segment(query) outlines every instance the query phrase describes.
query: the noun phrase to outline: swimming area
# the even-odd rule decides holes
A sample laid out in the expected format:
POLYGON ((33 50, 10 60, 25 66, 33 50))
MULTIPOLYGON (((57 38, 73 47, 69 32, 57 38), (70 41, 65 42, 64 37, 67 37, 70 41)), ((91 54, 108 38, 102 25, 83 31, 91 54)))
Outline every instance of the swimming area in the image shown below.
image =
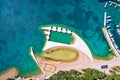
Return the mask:
MULTIPOLYGON (((90 48, 93 54, 94 55, 104 57, 108 55, 109 51, 109 47, 106 41, 102 32, 104 10, 105 12, 107 9, 107 13, 113 17, 115 17, 113 20, 113 24, 117 24, 120 20, 120 12, 117 10, 111 7, 109 7, 105 10, 104 7, 104 2, 101 3, 97 0, 0 0, 0 72, 1 72, 11 67, 17 67, 19 70, 19 76, 25 75, 29 73, 36 73, 40 72, 40 70, 29 54, 29 50, 30 46, 33 46, 34 48, 35 53, 41 53, 43 47, 45 42, 45 37, 43 33, 39 28, 40 26, 48 24, 60 24, 67 25, 67 27, 71 29, 83 38, 90 48)), ((116 38, 120 40, 119 34, 116 38)))

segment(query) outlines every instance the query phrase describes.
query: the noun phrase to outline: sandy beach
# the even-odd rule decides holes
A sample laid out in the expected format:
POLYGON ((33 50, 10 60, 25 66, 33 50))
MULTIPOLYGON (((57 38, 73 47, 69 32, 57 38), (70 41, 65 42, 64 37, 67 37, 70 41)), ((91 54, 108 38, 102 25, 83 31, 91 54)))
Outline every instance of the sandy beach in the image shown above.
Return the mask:
POLYGON ((49 77, 55 73, 56 73, 61 70, 65 71, 68 70, 74 69, 80 71, 82 70, 80 69, 91 68, 95 68, 96 69, 104 72, 105 70, 106 74, 109 74, 109 69, 111 69, 111 67, 116 66, 118 66, 119 65, 120 57, 114 57, 113 59, 109 60, 98 60, 94 59, 94 62, 90 60, 91 59, 87 57, 89 56, 87 56, 82 52, 78 50, 76 51, 79 51, 79 56, 77 60, 72 62, 62 62, 49 60, 38 58, 40 57, 36 57, 38 62, 40 66, 44 71, 44 75, 41 77, 42 76, 38 77, 42 80, 44 80, 44 79, 49 77), (48 72, 43 69, 45 69, 45 65, 48 64, 54 66, 56 67, 54 68, 56 68, 54 73, 48 72), (108 65, 108 68, 106 69, 101 69, 102 64, 103 65, 108 65))
MULTIPOLYGON (((109 74, 109 69, 111 69, 111 67, 115 66, 119 66, 120 56, 117 57, 113 56, 115 57, 109 60, 103 60, 93 59, 91 52, 88 47, 86 43, 81 39, 83 38, 81 38, 73 32, 72 34, 74 38, 74 40, 72 44, 70 45, 65 44, 61 43, 54 42, 50 41, 47 41, 45 47, 44 45, 43 51, 49 50, 55 48, 55 49, 60 48, 70 48, 74 50, 78 53, 78 58, 76 60, 69 62, 63 62, 51 60, 43 58, 40 57, 36 55, 35 57, 32 49, 31 47, 30 50, 30 54, 33 58, 40 68, 42 72, 43 73, 36 76, 32 76, 34 77, 23 79, 25 80, 32 79, 30 78, 37 80, 43 80, 48 78, 54 74, 61 70, 65 71, 68 70, 66 71, 73 69, 79 71, 81 71, 81 69, 90 68, 94 68, 101 71, 106 72, 106 74, 109 74), (46 65, 50 65, 54 67, 55 67, 55 68, 54 72, 50 72, 45 70, 46 65), (106 69, 101 69, 102 64, 103 65, 108 65, 108 68, 106 69)), ((0 79, 5 80, 8 78, 10 78, 15 77, 18 73, 16 69, 13 68, 9 70, 8 71, 1 75, 0 74, 0 79)))
MULTIPOLYGON (((75 50, 79 53, 79 55, 77 59, 78 60, 76 60, 72 62, 64 62, 56 61, 45 59, 39 58, 41 57, 36 57, 38 62, 38 63, 42 69, 43 69, 45 73, 44 78, 43 76, 43 80, 45 77, 48 77, 52 75, 53 73, 48 72, 44 70, 46 63, 47 64, 54 66, 55 66, 56 69, 54 73, 56 73, 61 70, 66 70, 75 69, 78 67, 76 66, 82 65, 82 68, 89 67, 89 64, 88 66, 84 65, 87 63, 88 65, 88 63, 93 61, 89 60, 91 59, 87 57, 89 56, 87 56, 82 52, 74 48, 70 47, 71 48, 75 50)), ((62 48, 60 47, 65 48, 67 47, 62 46, 64 47, 60 46, 59 46, 54 48, 62 48)), ((80 70, 80 67, 79 68, 80 70)))
MULTIPOLYGON (((51 76, 55 73, 56 73, 61 70, 66 71, 73 69, 80 71, 82 70, 80 69, 90 68, 94 68, 96 69, 104 72, 105 70, 106 74, 109 74, 109 69, 111 69, 111 67, 116 66, 118 66, 119 65, 120 57, 114 57, 113 59, 109 60, 98 60, 94 59, 94 62, 90 60, 90 58, 81 51, 71 47, 69 47, 76 50, 79 54, 78 58, 76 58, 78 59, 72 62, 62 62, 56 61, 45 59, 39 58, 41 57, 36 56, 37 61, 41 70, 42 70, 43 74, 39 75, 29 78, 23 79, 25 80, 32 79, 30 78, 37 80, 43 80, 50 77, 51 76), (45 67, 47 64, 51 65, 55 67, 55 72, 49 72, 45 71, 45 67), (101 66, 102 65, 108 65, 108 68, 107 69, 103 69, 102 71, 101 66)), ((0 74, 0 79, 5 80, 8 78, 10 78, 15 77, 18 73, 16 69, 14 68, 13 68, 9 70, 8 71, 1 75, 0 74)), ((61 48, 62 46, 58 46, 54 48, 59 48, 59 47, 61 48)), ((63 49, 65 47, 66 49, 66 46, 63 46, 63 49)))
POLYGON ((82 70, 80 69, 90 68, 94 68, 98 70, 102 71, 104 72, 105 70, 107 74, 109 74, 109 70, 110 68, 119 64, 118 62, 120 59, 119 57, 116 58, 115 56, 113 59, 107 60, 100 60, 94 59, 93 60, 92 55, 86 43, 77 35, 73 32, 72 33, 73 37, 74 35, 74 40, 73 44, 69 45, 64 44, 60 43, 52 42, 53 41, 48 41, 46 42, 46 46, 42 49, 45 50, 55 47, 53 48, 58 48, 62 47, 64 48, 69 47, 76 50, 79 54, 78 58, 76 58, 78 59, 72 62, 66 62, 54 61, 46 59, 41 59, 43 58, 36 57, 38 62, 38 63, 43 71, 44 71, 44 75, 41 77, 42 76, 38 77, 42 80, 46 79, 47 78, 48 78, 55 73, 56 73, 61 70, 69 70, 74 69, 80 71, 82 70), (51 65, 55 67, 55 72, 51 72, 53 73, 46 71, 45 72, 45 67, 47 64, 51 65), (101 67, 103 65, 107 65, 110 66, 106 69, 102 70, 101 67))
POLYGON ((11 68, 9 69, 2 74, 0 76, 0 80, 7 80, 8 78, 12 78, 16 76, 18 73, 17 69, 15 68, 11 68))

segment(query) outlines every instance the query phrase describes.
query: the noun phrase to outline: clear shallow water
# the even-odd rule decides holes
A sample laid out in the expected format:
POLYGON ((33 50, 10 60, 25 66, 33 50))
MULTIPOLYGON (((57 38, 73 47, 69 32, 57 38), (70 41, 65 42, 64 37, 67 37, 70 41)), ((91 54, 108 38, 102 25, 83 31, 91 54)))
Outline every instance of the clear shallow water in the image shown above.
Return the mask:
POLYGON ((45 25, 48 24, 61 24, 66 25, 70 28, 71 28, 84 39, 89 46, 94 55, 100 56, 102 57, 107 56, 109 47, 108 46, 102 32, 103 23, 104 3, 101 3, 96 0, 88 0, 90 1, 84 0, 36 0, 0 0, 0 72, 4 71, 5 70, 10 67, 14 66, 18 68, 20 72, 19 75, 23 75, 29 73, 33 73, 40 70, 39 69, 38 67, 35 63, 29 54, 29 47, 33 45, 35 53, 39 52, 40 53, 44 45, 45 39, 43 34, 41 30, 39 30, 39 26, 45 25))

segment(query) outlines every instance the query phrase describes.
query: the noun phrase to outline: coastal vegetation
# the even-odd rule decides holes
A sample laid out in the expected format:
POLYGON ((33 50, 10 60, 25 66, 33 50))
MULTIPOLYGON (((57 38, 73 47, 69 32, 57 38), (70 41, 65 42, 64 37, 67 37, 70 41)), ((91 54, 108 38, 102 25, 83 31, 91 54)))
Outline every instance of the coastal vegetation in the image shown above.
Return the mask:
POLYGON ((52 76, 48 79, 45 80, 120 80, 120 74, 112 74, 108 75, 98 70, 89 68, 85 68, 87 69, 82 69, 82 72, 80 72, 76 70, 64 71, 60 71, 52 76))
MULTIPOLYGON (((98 70, 91 68, 85 68, 87 69, 82 69, 82 71, 81 72, 76 70, 73 70, 73 69, 69 71, 60 71, 56 73, 47 79, 44 80, 120 80, 120 74, 113 73, 108 75, 109 74, 106 74, 98 70)), ((16 80, 13 78, 9 78, 6 80, 16 80)), ((116 67, 112 67, 115 68, 120 68, 120 66, 114 66, 116 67)))
POLYGON ((115 74, 120 74, 120 66, 116 66, 112 67, 109 71, 110 73, 115 74))
POLYGON ((78 53, 77 51, 71 48, 67 47, 58 47, 56 48, 52 48, 45 51, 41 54, 41 57, 47 59, 57 61, 68 62, 73 61, 77 59, 79 54, 78 53))

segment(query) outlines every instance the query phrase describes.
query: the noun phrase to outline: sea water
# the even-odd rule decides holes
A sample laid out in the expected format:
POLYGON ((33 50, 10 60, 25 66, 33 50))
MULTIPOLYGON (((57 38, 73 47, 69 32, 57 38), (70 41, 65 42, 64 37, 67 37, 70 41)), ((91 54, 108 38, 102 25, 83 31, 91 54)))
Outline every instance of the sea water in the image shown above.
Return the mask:
MULTIPOLYGON (((16 67, 18 68, 20 73, 19 74, 20 76, 23 75, 36 72, 40 70, 33 59, 32 58, 29 53, 29 50, 30 46, 34 46, 34 52, 37 53, 41 53, 43 47, 45 42, 45 38, 43 32, 39 28, 40 26, 48 24, 61 24, 66 25, 70 28, 72 29, 85 40, 92 52, 94 56, 95 55, 103 57, 108 55, 108 53, 109 47, 104 37, 102 31, 104 10, 105 12, 104 5, 106 3, 101 3, 97 0, 0 0, 0 72, 4 71, 9 68, 12 67, 16 67)), ((108 13, 110 12, 112 11, 108 11, 108 13)), ((116 15, 120 12, 114 14, 116 14, 116 15)))

